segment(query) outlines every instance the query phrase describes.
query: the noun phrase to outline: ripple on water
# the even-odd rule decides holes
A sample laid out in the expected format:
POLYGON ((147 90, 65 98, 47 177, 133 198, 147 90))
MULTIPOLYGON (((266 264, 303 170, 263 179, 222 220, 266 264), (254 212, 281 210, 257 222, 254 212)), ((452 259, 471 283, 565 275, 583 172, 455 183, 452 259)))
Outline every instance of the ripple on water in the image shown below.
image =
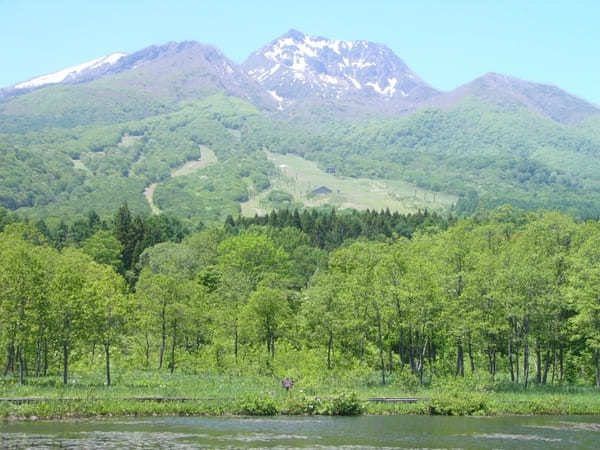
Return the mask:
POLYGON ((12 433, 1 433, 0 438, 0 448, 34 448, 38 449, 53 448, 79 449, 84 448, 111 448, 146 449, 150 447, 155 448, 181 449, 198 448, 198 444, 179 442, 184 439, 205 438, 207 435, 165 432, 160 433, 152 432, 111 432, 97 431, 87 432, 69 433, 69 436, 60 437, 50 434, 12 433))
POLYGON ((527 425, 528 428, 534 428, 551 430, 558 431, 583 431, 600 432, 600 424, 596 423, 574 422, 562 421, 557 425, 527 425))
POLYGON ((281 440, 296 440, 321 439, 321 436, 309 436, 289 434, 273 434, 253 433, 255 434, 243 435, 228 435, 216 437, 217 440, 224 441, 258 442, 265 442, 281 440))
POLYGON ((521 434, 490 433, 482 433, 480 434, 474 434, 473 437, 480 438, 496 439, 517 440, 535 441, 550 442, 560 442, 563 440, 559 438, 551 438, 537 435, 521 434))

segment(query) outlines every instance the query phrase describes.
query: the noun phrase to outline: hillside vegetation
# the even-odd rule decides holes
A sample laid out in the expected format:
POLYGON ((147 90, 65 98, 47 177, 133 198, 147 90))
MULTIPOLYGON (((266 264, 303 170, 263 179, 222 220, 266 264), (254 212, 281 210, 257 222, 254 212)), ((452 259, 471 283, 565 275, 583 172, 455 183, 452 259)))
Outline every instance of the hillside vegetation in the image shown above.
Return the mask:
MULTIPOLYGON (((345 207, 415 211, 419 208, 453 208, 457 214, 471 214, 479 206, 493 207, 507 202, 526 209, 546 208, 562 210, 579 218, 600 217, 600 137, 595 116, 577 125, 564 125, 517 106, 506 108, 470 98, 447 110, 429 107, 398 118, 345 121, 332 119, 318 124, 266 115, 239 98, 218 94, 199 101, 170 105, 175 111, 135 120, 104 125, 85 119, 88 125, 37 129, 35 114, 28 112, 28 125, 0 135, 0 205, 35 217, 80 215, 91 208, 106 214, 126 200, 134 212, 152 213, 143 190, 156 183, 153 199, 157 209, 190 220, 221 221, 228 215, 263 213, 279 207, 327 204, 345 207), (191 161, 200 160, 202 145, 213 150, 218 163, 175 177, 170 174, 191 161), (327 180, 336 194, 325 200, 307 198, 307 194, 325 180, 316 175, 333 166, 337 175, 327 180), (289 175, 280 170, 281 164, 288 166, 289 175), (315 162, 315 166, 294 157, 315 162)), ((69 89, 61 86, 36 91, 6 103, 25 102, 33 95, 58 95, 54 90, 69 89)), ((71 108, 57 97, 51 101, 59 108, 71 108)), ((10 119, 0 119, 0 129, 9 130, 10 119)), ((95 101, 89 97, 91 109, 95 101)))
POLYGON ((264 218, 227 220, 224 226, 191 232, 163 216, 146 219, 132 216, 124 204, 111 220, 90 216, 87 221, 52 231, 42 222, 33 226, 1 213, 0 254, 0 348, 5 349, 7 379, 22 384, 29 376, 61 376, 67 385, 72 364, 80 369, 105 368, 106 384, 111 384, 111 369, 236 375, 242 373, 293 377, 309 386, 321 386, 329 380, 356 380, 361 385, 394 383, 404 387, 428 385, 453 377, 468 377, 481 389, 501 389, 503 385, 600 384, 600 332, 597 297, 600 228, 597 221, 577 224, 565 214, 540 212, 529 213, 506 206, 474 219, 449 220, 437 215, 322 211, 273 213, 264 218))

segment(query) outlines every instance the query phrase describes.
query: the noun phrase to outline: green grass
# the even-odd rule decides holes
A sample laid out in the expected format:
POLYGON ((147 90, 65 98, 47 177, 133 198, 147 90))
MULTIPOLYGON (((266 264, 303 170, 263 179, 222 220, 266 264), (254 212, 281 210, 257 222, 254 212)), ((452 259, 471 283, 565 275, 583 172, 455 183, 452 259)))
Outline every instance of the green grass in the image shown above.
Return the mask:
POLYGON ((501 384, 490 386, 477 385, 471 380, 441 380, 437 384, 423 388, 396 380, 386 386, 371 382, 371 377, 363 380, 332 377, 317 384, 299 379, 289 393, 282 388, 280 379, 272 376, 174 374, 136 370, 115 373, 114 386, 105 387, 102 372, 74 372, 68 385, 63 386, 59 376, 27 379, 27 384, 20 386, 11 378, 0 378, 0 398, 40 397, 50 399, 41 403, 19 404, 0 401, 0 417, 24 418, 33 416, 41 418, 106 415, 212 415, 235 414, 253 415, 278 414, 338 414, 340 409, 349 408, 369 414, 418 414, 467 415, 562 414, 587 414, 600 415, 600 392, 588 386, 530 386, 526 391, 520 386, 501 384), (415 403, 374 403, 365 401, 370 397, 416 397, 424 400, 415 403), (195 399, 191 401, 168 401, 160 402, 131 400, 140 397, 162 397, 195 399), (356 402, 352 401, 350 392, 356 394, 356 402))
POLYGON ((378 180, 366 178, 355 178, 332 175, 319 168, 316 163, 292 154, 280 154, 267 152, 267 156, 278 169, 279 175, 271 179, 271 188, 242 204, 242 214, 249 216, 264 214, 270 211, 265 201, 270 191, 275 189, 287 192, 293 196, 295 201, 310 207, 320 206, 326 204, 335 206, 340 208, 371 209, 379 210, 389 208, 392 212, 397 211, 403 213, 415 212, 419 209, 438 210, 445 210, 457 201, 457 197, 453 195, 421 189, 411 184, 394 180, 378 180), (321 186, 325 186, 332 190, 332 194, 311 196, 310 192, 321 186))

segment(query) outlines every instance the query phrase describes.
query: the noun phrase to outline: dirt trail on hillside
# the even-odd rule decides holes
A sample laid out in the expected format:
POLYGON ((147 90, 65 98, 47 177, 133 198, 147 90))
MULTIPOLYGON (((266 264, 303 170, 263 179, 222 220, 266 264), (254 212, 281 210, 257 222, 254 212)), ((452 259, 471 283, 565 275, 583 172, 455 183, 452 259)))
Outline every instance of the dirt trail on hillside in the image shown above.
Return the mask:
MULTIPOLYGON (((170 178, 188 175, 200 169, 208 166, 217 162, 217 158, 215 154, 210 148, 201 145, 201 158, 198 160, 189 161, 171 171, 170 178)), ((160 214, 160 210, 153 200, 154 191, 160 183, 155 182, 145 188, 144 195, 152 211, 152 214, 160 214)))

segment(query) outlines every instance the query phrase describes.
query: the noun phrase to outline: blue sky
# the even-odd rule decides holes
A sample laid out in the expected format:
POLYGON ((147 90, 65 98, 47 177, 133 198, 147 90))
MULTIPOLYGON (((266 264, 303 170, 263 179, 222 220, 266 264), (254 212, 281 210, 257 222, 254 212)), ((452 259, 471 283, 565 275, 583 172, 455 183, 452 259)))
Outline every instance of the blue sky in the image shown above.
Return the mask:
POLYGON ((215 45, 236 62, 240 62, 253 51, 292 28, 311 34, 346 40, 370 40, 386 44, 427 82, 439 89, 450 90, 487 72, 500 72, 529 80, 553 84, 600 105, 600 0, 524 0, 520 1, 502 0, 420 0, 372 1, 336 0, 255 1, 229 0, 150 0, 146 1, 108 0, 0 0, 0 51, 1 57, 0 86, 5 86, 117 51, 132 52, 149 45, 174 40, 195 40, 215 45))

